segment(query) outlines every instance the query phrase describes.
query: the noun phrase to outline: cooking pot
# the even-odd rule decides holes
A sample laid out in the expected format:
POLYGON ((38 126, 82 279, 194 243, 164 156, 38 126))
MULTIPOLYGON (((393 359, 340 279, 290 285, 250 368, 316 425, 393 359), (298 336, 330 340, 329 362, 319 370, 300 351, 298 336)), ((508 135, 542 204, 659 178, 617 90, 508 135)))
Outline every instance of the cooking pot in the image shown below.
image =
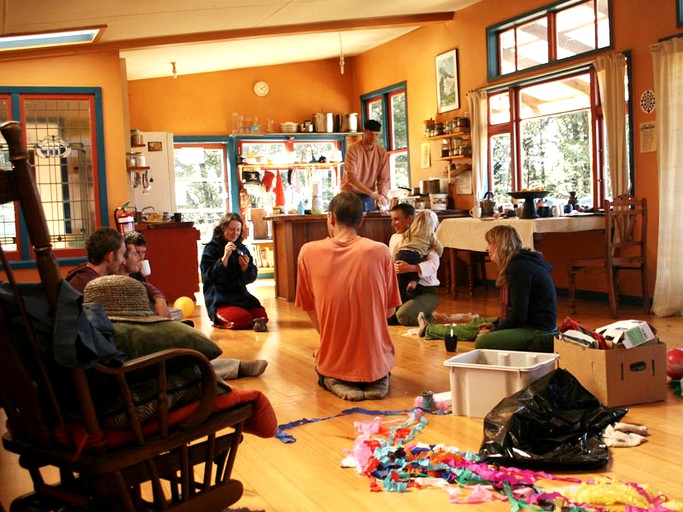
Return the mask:
POLYGON ((313 113, 313 123, 315 126, 315 131, 321 133, 332 133, 334 130, 334 113, 329 113, 322 112, 320 113, 313 113))
POLYGON ((352 113, 350 114, 339 114, 336 116, 337 120, 337 130, 340 132, 354 132, 358 131, 358 113, 352 113))

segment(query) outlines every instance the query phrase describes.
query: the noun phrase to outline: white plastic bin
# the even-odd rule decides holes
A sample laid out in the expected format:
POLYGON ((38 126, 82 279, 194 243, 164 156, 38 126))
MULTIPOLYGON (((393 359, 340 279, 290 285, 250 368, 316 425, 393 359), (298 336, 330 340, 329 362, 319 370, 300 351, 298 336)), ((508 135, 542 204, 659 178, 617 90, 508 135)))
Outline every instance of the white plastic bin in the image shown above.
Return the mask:
POLYGON ((512 351, 477 349, 453 357, 443 362, 450 370, 450 384, 453 413, 458 415, 483 418, 496 405, 504 398, 516 392, 555 369, 559 354, 512 351))

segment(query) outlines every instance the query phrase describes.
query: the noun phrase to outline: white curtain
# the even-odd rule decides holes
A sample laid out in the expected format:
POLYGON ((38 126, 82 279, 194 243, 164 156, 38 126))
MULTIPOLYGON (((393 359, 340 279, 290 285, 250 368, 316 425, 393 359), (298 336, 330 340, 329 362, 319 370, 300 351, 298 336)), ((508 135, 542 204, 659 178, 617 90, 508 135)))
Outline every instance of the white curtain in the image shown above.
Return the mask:
POLYGON ((608 159, 611 188, 611 195, 614 199, 621 194, 629 193, 629 182, 626 143, 625 118, 625 86, 624 82, 626 63, 624 55, 619 53, 609 55, 598 57, 594 64, 596 68, 605 127, 608 151, 608 159))
POLYGON ((680 199, 683 195, 683 39, 675 38, 650 46, 653 61, 656 108, 656 127, 658 151, 659 223, 658 238, 657 272, 653 304, 653 312, 659 316, 683 315, 683 267, 680 263, 680 258, 683 253, 683 223, 680 219, 680 199))
POLYGON ((488 138, 487 134, 488 126, 488 116, 487 93, 485 90, 477 90, 468 92, 468 101, 470 113, 472 153, 472 181, 475 203, 482 199, 488 188, 488 138))

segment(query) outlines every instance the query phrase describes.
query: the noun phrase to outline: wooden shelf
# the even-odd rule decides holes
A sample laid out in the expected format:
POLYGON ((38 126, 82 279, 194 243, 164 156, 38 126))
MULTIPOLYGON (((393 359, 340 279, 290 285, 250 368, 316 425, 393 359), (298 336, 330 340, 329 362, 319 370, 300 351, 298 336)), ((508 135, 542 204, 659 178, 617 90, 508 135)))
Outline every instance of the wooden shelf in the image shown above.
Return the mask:
POLYGON ((130 172, 142 172, 146 171, 150 169, 150 166, 127 166, 127 171, 130 172))
POLYGON ((471 156, 453 155, 454 156, 442 157, 437 160, 443 161, 447 161, 460 160, 471 162, 472 158, 471 156))
POLYGON ((144 148, 148 146, 144 143, 140 144, 131 144, 131 148, 144 148))
POLYGON ((460 132, 454 133, 444 134, 431 137, 425 137, 425 140, 439 140, 455 138, 470 137, 470 132, 469 130, 465 132, 460 132))
POLYGON ((345 164, 343 162, 330 162, 326 163, 302 163, 280 164, 238 164, 239 169, 246 168, 250 168, 268 170, 274 170, 296 168, 324 168, 337 167, 345 164))

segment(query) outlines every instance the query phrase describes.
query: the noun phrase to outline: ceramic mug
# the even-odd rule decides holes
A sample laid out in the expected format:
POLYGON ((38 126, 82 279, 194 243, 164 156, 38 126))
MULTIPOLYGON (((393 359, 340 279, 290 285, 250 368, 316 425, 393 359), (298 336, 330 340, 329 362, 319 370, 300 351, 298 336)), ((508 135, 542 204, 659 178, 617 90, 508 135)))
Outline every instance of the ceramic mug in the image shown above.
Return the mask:
POLYGON ((469 213, 472 218, 480 218, 482 214, 482 210, 480 206, 474 206, 473 208, 469 210, 469 213))

